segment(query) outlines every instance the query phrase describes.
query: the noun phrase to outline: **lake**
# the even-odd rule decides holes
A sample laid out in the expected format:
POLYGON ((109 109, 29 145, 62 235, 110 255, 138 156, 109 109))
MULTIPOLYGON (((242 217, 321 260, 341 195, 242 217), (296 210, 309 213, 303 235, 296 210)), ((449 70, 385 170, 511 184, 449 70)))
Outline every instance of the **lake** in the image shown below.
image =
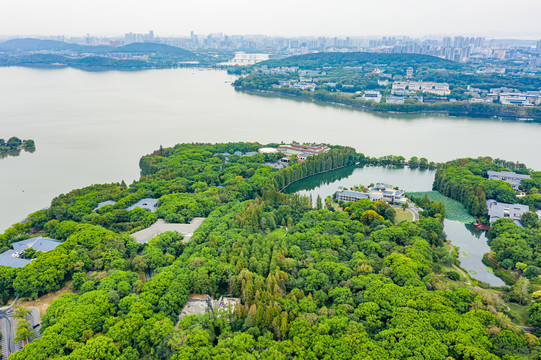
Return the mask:
POLYGON ((237 92, 231 86, 234 77, 221 70, 175 69, 123 72, 119 71, 89 72, 73 69, 39 69, 10 67, 0 69, 0 138, 16 137, 36 140, 36 152, 0 158, 0 232, 29 213, 50 205, 52 198, 61 193, 96 183, 124 181, 129 183, 139 177, 138 159, 158 148, 184 142, 258 141, 262 143, 284 141, 321 142, 351 146, 369 156, 397 154, 407 157, 422 156, 432 161, 444 161, 463 156, 488 155, 526 163, 530 167, 541 170, 541 160, 537 150, 541 136, 541 125, 516 122, 469 118, 453 118, 441 115, 416 115, 376 114, 339 106, 325 105, 286 99, 264 97, 237 92))
MULTIPOLYGON (((283 191, 287 193, 297 193, 312 197, 314 202, 318 195, 323 199, 333 194, 339 186, 350 188, 355 185, 367 185, 380 182, 397 186, 407 192, 422 192, 431 190, 434 179, 435 170, 404 167, 406 166, 351 166, 306 178, 290 185, 283 191)), ((444 230, 452 244, 459 247, 459 256, 460 266, 467 271, 474 278, 494 286, 501 286, 506 284, 491 272, 482 262, 483 253, 491 252, 484 232, 475 230, 471 225, 447 219, 444 222, 444 230)))

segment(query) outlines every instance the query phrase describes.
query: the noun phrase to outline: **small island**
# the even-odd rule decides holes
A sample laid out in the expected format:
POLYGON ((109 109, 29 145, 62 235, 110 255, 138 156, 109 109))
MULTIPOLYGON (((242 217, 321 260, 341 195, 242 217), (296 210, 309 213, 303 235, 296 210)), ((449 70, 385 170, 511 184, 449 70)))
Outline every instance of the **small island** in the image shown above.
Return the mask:
POLYGON ((16 156, 20 155, 21 150, 23 150, 31 153, 35 151, 35 143, 33 139, 22 140, 17 137, 12 136, 7 141, 0 137, 0 159, 9 156, 16 156))

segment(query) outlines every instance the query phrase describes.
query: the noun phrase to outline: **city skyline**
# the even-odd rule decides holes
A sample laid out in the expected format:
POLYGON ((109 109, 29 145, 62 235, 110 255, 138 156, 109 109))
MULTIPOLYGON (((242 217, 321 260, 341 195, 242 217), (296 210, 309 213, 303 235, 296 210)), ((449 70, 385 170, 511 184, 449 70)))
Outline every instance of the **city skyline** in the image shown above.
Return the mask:
POLYGON ((459 0, 448 6, 449 2, 422 0, 407 3, 396 0, 390 0, 383 6, 371 2, 361 1, 339 0, 331 7, 319 0, 310 2, 302 1, 291 3, 281 0, 272 3, 258 4, 244 0, 233 0, 226 4, 215 1, 193 4, 180 4, 167 0, 162 0, 151 4, 140 1, 116 1, 112 4, 103 0, 96 0, 82 12, 80 1, 53 0, 45 3, 34 0, 23 0, 2 6, 0 14, 0 34, 6 36, 56 35, 79 36, 90 34, 97 36, 120 36, 127 32, 141 33, 152 29, 163 36, 186 36, 192 31, 205 34, 220 32, 230 34, 246 34, 276 36, 429 36, 459 35, 482 36, 493 38, 526 38, 535 39, 541 37, 541 29, 537 18, 541 10, 541 2, 534 0, 519 0, 514 2, 481 0, 474 2, 459 0))

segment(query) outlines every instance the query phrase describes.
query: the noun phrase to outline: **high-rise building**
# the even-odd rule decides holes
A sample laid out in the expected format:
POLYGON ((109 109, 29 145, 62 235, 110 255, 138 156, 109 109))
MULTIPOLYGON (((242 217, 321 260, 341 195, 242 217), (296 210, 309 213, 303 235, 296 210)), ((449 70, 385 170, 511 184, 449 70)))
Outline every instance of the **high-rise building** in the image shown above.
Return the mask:
POLYGON ((451 37, 444 37, 443 40, 443 47, 446 48, 451 47, 451 37))
POLYGON ((540 38, 537 42, 537 50, 541 50, 541 40, 540 38))

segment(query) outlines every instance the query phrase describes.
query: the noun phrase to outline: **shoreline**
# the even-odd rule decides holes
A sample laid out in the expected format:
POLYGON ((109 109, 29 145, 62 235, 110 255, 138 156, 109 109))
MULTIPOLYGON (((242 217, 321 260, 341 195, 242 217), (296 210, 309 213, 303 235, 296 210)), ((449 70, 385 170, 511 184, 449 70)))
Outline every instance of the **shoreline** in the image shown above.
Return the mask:
POLYGON ((254 95, 265 96, 280 98, 284 98, 297 99, 303 101, 317 103, 315 104, 342 106, 354 109, 360 109, 367 112, 378 114, 416 115, 445 115, 451 117, 472 117, 493 120, 514 121, 512 122, 524 123, 541 124, 541 119, 528 118, 528 120, 522 120, 525 115, 519 114, 512 116, 500 116, 483 113, 470 113, 466 114, 458 112, 454 112, 447 110, 438 110, 432 109, 407 111, 385 110, 375 109, 369 106, 361 104, 353 104, 336 101, 328 101, 315 99, 313 96, 295 94, 283 92, 267 90, 244 89, 237 86, 233 86, 236 91, 242 92, 254 95))

